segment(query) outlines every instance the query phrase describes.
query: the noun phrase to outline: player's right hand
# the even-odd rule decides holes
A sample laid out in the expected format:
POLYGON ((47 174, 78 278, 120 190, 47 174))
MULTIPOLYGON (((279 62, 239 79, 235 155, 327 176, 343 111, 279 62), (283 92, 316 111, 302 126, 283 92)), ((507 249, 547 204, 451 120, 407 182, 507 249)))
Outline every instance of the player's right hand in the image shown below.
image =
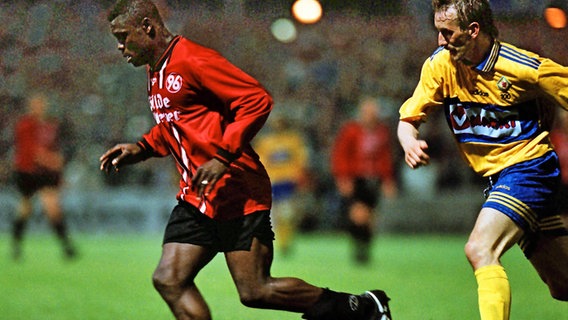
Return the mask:
POLYGON ((425 152, 428 148, 426 141, 422 140, 414 140, 413 143, 407 144, 406 146, 402 146, 405 152, 405 160, 408 165, 413 169, 423 166, 428 165, 430 159, 429 155, 425 152))
POLYGON ((413 169, 429 164, 430 156, 425 152, 428 148, 426 141, 419 139, 419 133, 418 128, 420 124, 418 121, 412 122, 401 120, 398 126, 397 133, 400 144, 405 154, 405 162, 413 169))
POLYGON ((104 171, 108 173, 112 167, 116 171, 118 171, 121 165, 133 164, 138 162, 142 160, 142 151, 141 147, 136 144, 130 143, 123 144, 118 144, 106 151, 99 159, 100 163, 100 170, 104 171))

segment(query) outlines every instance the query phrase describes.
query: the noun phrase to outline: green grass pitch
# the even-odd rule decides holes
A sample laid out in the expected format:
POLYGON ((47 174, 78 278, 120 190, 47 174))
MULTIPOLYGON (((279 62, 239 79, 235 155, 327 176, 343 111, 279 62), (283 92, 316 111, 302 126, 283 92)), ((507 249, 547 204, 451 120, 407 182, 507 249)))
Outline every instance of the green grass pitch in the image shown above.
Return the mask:
MULTIPOLYGON (((1 234, 0 263, 0 319, 20 320, 51 319, 57 320, 78 319, 86 320, 129 319, 146 320, 173 319, 167 307, 151 286, 151 274, 159 259, 161 235, 75 235, 81 254, 77 261, 65 261, 62 257, 58 245, 51 235, 31 233, 25 241, 23 261, 15 262, 10 259, 8 234, 1 234)), ((479 319, 477 308, 476 283, 463 253, 466 236, 404 235, 380 235, 375 243, 372 263, 367 266, 357 266, 351 262, 349 240, 344 234, 303 234, 296 239, 293 254, 284 258, 277 250, 272 270, 274 276, 296 276, 316 285, 343 291, 359 293, 369 289, 383 288, 392 298, 391 307, 395 320, 455 319, 479 319)), ((552 300, 547 289, 518 248, 513 248, 503 259, 511 283, 513 298, 511 319, 518 320, 528 319, 553 320, 568 319, 568 303, 552 300)), ((249 309, 241 305, 221 254, 197 277, 197 282, 212 310, 215 320, 277 320, 300 319, 300 314, 288 313, 277 311, 249 309)))

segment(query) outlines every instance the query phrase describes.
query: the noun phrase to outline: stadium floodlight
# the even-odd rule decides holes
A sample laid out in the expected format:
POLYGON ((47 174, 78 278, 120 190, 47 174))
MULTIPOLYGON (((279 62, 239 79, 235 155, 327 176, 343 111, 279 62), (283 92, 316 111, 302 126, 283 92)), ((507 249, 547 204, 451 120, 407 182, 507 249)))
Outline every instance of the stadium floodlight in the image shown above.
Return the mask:
POLYGON ((322 7, 318 0, 297 0, 292 6, 292 13, 295 19, 300 22, 306 24, 312 24, 317 22, 321 19, 322 13, 322 7))
POLYGON ((566 8, 566 1, 560 0, 554 0, 544 9, 544 18, 549 26, 555 29, 561 29, 565 28, 567 23, 566 8))
POLYGON ((286 18, 281 18, 274 21, 271 26, 271 32, 274 37, 279 41, 284 43, 288 43, 292 42, 296 39, 297 35, 297 31, 292 21, 286 18))

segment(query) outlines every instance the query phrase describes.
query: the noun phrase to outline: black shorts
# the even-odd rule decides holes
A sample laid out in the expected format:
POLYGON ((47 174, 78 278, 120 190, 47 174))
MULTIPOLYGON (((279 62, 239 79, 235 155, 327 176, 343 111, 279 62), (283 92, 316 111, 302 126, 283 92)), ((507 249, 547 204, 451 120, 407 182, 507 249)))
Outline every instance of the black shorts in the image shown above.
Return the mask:
POLYGON ((56 187, 60 185, 62 174, 59 172, 51 172, 48 171, 36 174, 21 172, 15 172, 15 179, 16 185, 20 193, 25 196, 31 196, 39 190, 45 187, 56 187))
POLYGON ((181 200, 173 210, 165 230, 163 243, 187 243, 210 248, 217 252, 226 252, 242 250, 248 251, 251 247, 253 238, 257 238, 262 243, 271 247, 274 239, 274 233, 272 230, 269 211, 260 211, 241 217, 225 221, 217 221, 203 214, 195 207, 181 200))
POLYGON ((355 181, 354 192, 351 200, 355 202, 361 202, 372 208, 378 207, 379 202, 379 198, 380 182, 376 180, 372 179, 357 178, 355 181))

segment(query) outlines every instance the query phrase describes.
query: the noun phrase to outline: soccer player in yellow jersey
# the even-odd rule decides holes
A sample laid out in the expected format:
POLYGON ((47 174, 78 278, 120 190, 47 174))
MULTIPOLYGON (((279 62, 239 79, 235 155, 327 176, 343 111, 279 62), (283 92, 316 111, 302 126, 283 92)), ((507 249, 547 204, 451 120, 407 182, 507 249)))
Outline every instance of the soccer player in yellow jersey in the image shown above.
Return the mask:
POLYGON ((550 107, 540 103, 545 99, 552 100, 568 110, 568 68, 536 54, 497 40, 498 31, 493 22, 492 13, 488 0, 433 0, 434 21, 438 34, 439 48, 424 62, 420 80, 412 96, 401 106, 398 137, 405 154, 405 161, 413 169, 429 163, 428 143, 419 137, 419 128, 429 113, 444 108, 449 126, 464 157, 475 172, 487 178, 486 201, 483 205, 465 248, 466 255, 473 268, 478 285, 478 294, 481 319, 509 319, 511 292, 506 272, 500 261, 501 256, 517 242, 549 288, 552 297, 568 302, 568 230, 554 207, 560 181, 558 158, 549 139, 549 121, 550 107))
POLYGON ((270 131, 257 137, 254 146, 270 177, 272 188, 272 216, 274 220, 276 243, 283 255, 289 254, 292 246, 293 238, 303 211, 302 205, 303 199, 302 185, 306 184, 307 180, 309 153, 306 142, 300 132, 294 129, 290 120, 283 116, 277 116, 268 120, 270 131))

